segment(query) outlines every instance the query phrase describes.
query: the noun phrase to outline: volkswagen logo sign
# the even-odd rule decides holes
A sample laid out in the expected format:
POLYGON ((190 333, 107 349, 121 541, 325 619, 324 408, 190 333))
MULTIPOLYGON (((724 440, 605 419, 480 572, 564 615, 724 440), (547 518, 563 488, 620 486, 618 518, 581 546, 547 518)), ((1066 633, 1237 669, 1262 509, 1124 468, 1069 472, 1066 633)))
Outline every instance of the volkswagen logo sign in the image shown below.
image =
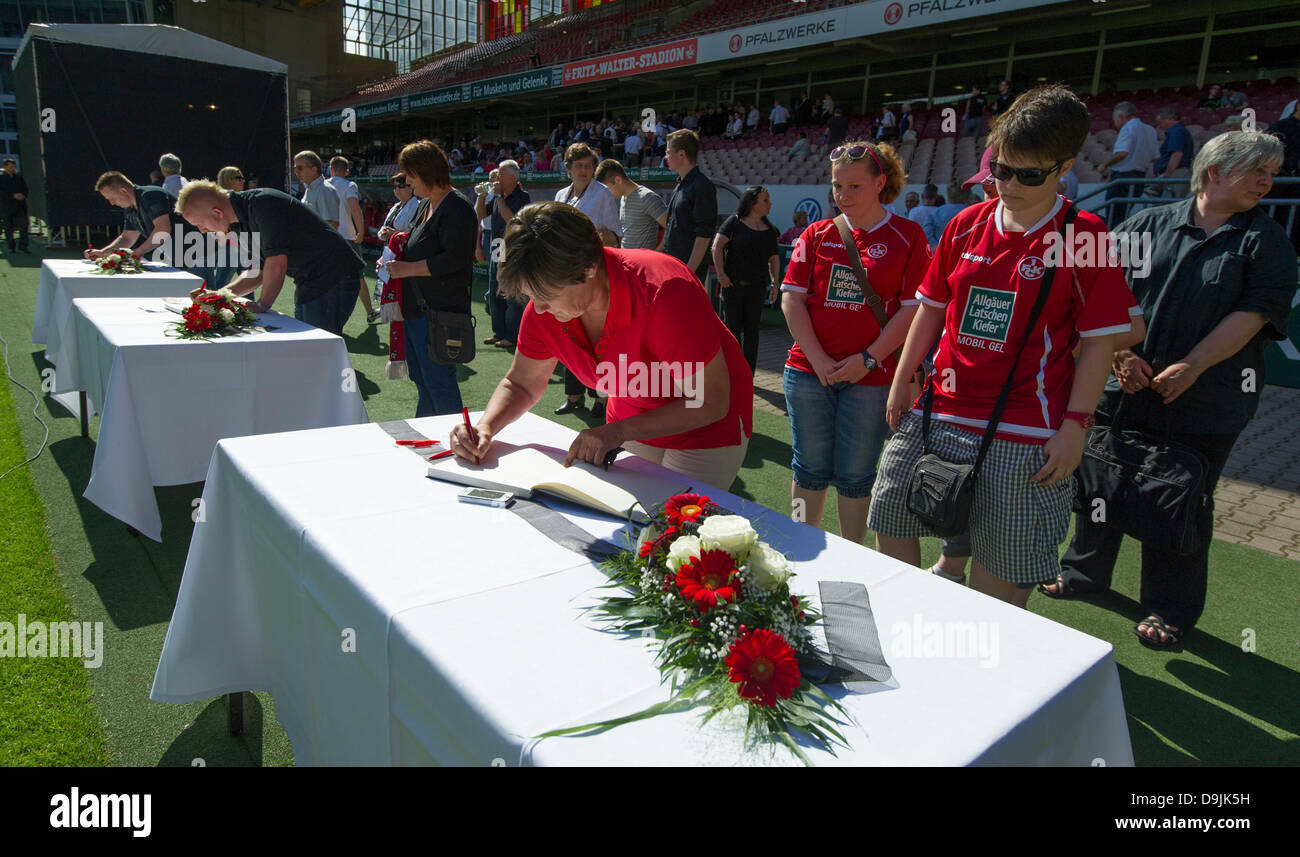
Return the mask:
POLYGON ((807 197, 798 202, 795 207, 795 211, 804 211, 808 218, 809 223, 813 223, 822 219, 821 215, 822 211, 820 203, 815 198, 807 197))
POLYGON ((1036 280, 1042 277, 1046 270, 1046 266, 1043 260, 1036 256, 1030 256, 1022 259, 1019 265, 1019 273, 1022 278, 1030 280, 1036 280))

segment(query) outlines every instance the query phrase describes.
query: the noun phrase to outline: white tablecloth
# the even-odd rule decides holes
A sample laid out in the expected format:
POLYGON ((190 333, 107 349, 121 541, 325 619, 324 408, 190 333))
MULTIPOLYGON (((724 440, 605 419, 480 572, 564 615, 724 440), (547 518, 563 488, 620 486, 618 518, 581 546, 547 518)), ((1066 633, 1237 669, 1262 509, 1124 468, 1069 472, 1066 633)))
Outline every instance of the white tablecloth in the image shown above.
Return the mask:
MULTIPOLYGON (((427 480, 423 463, 374 424, 223 441, 216 446, 205 487, 206 522, 197 525, 150 698, 179 704, 240 690, 270 690, 299 764, 514 764, 681 762, 740 764, 793 762, 787 751, 742 753, 735 723, 716 722, 701 731, 698 711, 662 716, 595 735, 531 741, 529 735, 629 713, 666 698, 646 640, 607 633, 581 612, 607 578, 584 557, 561 548, 510 511, 457 503, 457 486, 427 480)), ((935 577, 723 492, 709 491, 717 502, 754 520, 759 532, 796 562, 793 591, 816 598, 819 578, 866 583, 894 680, 870 693, 846 695, 842 701, 857 720, 845 733, 852 747, 834 756, 811 750, 816 763, 1011 763, 1131 765, 1133 760, 1111 645, 935 577), (985 649, 961 649, 954 634, 969 623, 984 633, 985 649)), ((529 414, 500 435, 502 440, 568 446, 571 430, 529 414)), ((565 516, 601 538, 615 535, 616 523, 565 506, 565 516)), ((417 430, 444 443, 455 416, 412 420, 417 430)), ((623 459, 672 483, 682 478, 642 461, 623 459)))
POLYGON ((82 390, 101 419, 95 457, 85 498, 151 538, 161 540, 161 522, 152 487, 198 482, 204 478, 216 442, 224 438, 367 422, 367 416, 342 338, 275 312, 259 316, 259 323, 278 330, 199 341, 184 341, 167 336, 168 327, 181 319, 157 298, 92 298, 73 301, 54 391, 82 390))
POLYGON ((32 338, 33 344, 46 344, 46 358, 57 367, 73 300, 81 298, 104 297, 184 297, 201 283, 200 278, 180 270, 152 264, 146 273, 134 275, 96 275, 91 265, 83 260, 57 259, 43 261, 39 282, 32 338))

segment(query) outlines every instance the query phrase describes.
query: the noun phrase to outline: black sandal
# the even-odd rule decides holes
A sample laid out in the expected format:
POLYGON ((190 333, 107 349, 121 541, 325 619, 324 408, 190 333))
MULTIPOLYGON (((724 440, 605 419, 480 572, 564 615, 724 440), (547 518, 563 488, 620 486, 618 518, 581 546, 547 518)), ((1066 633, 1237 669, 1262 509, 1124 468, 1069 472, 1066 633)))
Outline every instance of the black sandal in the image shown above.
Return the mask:
POLYGON ((1101 590, 1093 589, 1086 589, 1076 582, 1067 582, 1062 575, 1058 574, 1055 582, 1046 584, 1037 584, 1037 591, 1050 598, 1061 600, 1069 600, 1096 593, 1101 590), (1044 586, 1054 585, 1058 587, 1055 593, 1047 591, 1044 586))
POLYGON ((1169 625, 1156 616, 1151 615, 1133 627, 1133 631, 1143 645, 1153 649, 1169 649, 1179 644, 1181 636, 1181 632, 1177 627, 1169 625), (1162 635, 1163 640, 1150 637, 1139 630, 1144 625, 1162 635))

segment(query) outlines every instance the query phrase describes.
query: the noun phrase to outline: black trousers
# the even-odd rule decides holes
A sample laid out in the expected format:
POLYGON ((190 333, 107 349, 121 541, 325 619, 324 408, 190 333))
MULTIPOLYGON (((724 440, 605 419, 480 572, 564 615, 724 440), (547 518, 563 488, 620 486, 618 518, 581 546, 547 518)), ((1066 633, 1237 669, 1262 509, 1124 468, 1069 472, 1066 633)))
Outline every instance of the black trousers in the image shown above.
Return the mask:
POLYGON ((19 233, 18 246, 23 252, 27 251, 29 244, 28 227, 29 221, 27 208, 25 204, 15 206, 6 207, 4 211, 4 226, 6 242, 9 250, 13 251, 15 247, 14 232, 16 226, 19 233))
POLYGON ((741 345, 743 353, 753 375, 756 367, 760 321, 766 293, 765 289, 734 283, 731 287, 722 290, 723 316, 727 328, 741 345))
MULTIPOLYGON (((1141 548, 1141 573, 1140 602, 1146 614, 1153 614, 1185 633, 1193 627, 1204 609, 1208 576, 1208 554, 1213 534, 1213 495, 1218 480, 1239 433, 1222 434, 1170 433, 1171 440, 1193 447, 1205 455, 1209 465, 1206 488, 1208 498, 1198 524, 1203 541, 1196 552, 1182 556, 1144 544, 1141 548)), ((1076 514, 1075 536, 1062 560, 1062 579, 1086 590, 1104 590, 1110 587, 1115 562, 1124 536, 1119 529, 1092 520, 1090 508, 1076 514)))
POLYGON ((565 392, 567 396, 582 396, 585 392, 589 393, 594 399, 598 395, 596 390, 585 387, 573 372, 565 367, 565 392))

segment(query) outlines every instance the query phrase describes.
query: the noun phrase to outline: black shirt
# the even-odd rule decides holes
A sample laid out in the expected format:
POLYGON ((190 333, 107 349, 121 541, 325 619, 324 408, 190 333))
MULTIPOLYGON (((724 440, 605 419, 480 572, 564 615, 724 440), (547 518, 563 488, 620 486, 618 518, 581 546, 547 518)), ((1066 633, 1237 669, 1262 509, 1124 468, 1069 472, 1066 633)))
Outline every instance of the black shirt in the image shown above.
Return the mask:
POLYGON ((405 261, 427 260, 432 275, 402 278, 402 313, 405 320, 424 317, 419 305, 419 296, 423 296, 429 309, 469 314, 471 304, 470 297, 478 222, 474 208, 454 190, 443 199, 426 223, 423 219, 429 204, 427 200, 421 202, 413 221, 410 236, 403 255, 405 261))
POLYGON ((827 143, 828 147, 834 147, 845 140, 848 129, 848 118, 842 115, 832 116, 828 123, 828 136, 827 143))
MULTIPOLYGON (((1244 311, 1259 313, 1267 319, 1263 327, 1239 352, 1205 370, 1188 389, 1166 407, 1159 395, 1148 389, 1124 398, 1123 420, 1161 431, 1168 425, 1175 432, 1226 434, 1239 432, 1255 414, 1264 382, 1264 350, 1270 340, 1283 340, 1296 286, 1296 256, 1282 228, 1258 207, 1234 215, 1209 236, 1192 221, 1194 197, 1183 201, 1138 212, 1116 228, 1115 234, 1152 235, 1150 266, 1146 276, 1131 264, 1126 277, 1147 321, 1145 341, 1131 349, 1147 361, 1156 373, 1182 360, 1230 313, 1244 311)), ((1122 396, 1117 380, 1111 375, 1100 409, 1113 416, 1122 396)))
POLYGON ((982 116, 986 101, 984 94, 972 95, 968 100, 965 114, 966 118, 977 118, 982 116))
POLYGON ((12 195, 19 192, 25 196, 29 193, 28 187, 21 173, 15 172, 12 176, 6 171, 0 170, 0 209, 16 209, 26 207, 26 200, 15 200, 12 195))
POLYGON ((725 259, 725 273, 733 283, 733 287, 741 287, 756 291, 765 291, 771 283, 769 259, 778 254, 778 234, 774 227, 766 226, 757 232, 734 214, 725 220, 718 230, 719 234, 726 236, 730 240, 724 249, 725 259))
POLYGON ((174 226, 184 222, 182 233, 188 225, 174 210, 176 199, 169 191, 157 186, 145 186, 133 185, 135 207, 124 209, 124 231, 136 231, 140 234, 135 246, 144 242, 153 232, 155 219, 160 216, 168 216, 170 223, 174 226))
POLYGON ((356 289, 363 262, 349 242, 304 204, 282 192, 271 188, 229 192, 229 196, 237 219, 243 231, 258 234, 260 261, 276 255, 287 255, 287 275, 294 279, 299 302, 307 302, 342 284, 356 289))
MULTIPOLYGON (((525 206, 531 203, 531 195, 517 184, 515 188, 505 199, 505 205, 512 213, 516 214, 525 206)), ((496 238, 503 237, 505 229, 507 224, 494 199, 489 207, 491 214, 491 237, 496 238)))
POLYGON ((992 107, 992 113, 996 116, 1002 113, 1010 107, 1016 96, 1014 92, 1010 91, 1006 93, 1001 93, 997 95, 992 107))
MULTIPOLYGON (((712 239, 716 231, 717 211, 716 190, 714 185, 700 170, 696 165, 677 183, 669 202, 663 251, 685 263, 689 262, 696 238, 712 239)), ((695 271, 702 281, 707 269, 709 253, 705 252, 700 270, 695 271)))

